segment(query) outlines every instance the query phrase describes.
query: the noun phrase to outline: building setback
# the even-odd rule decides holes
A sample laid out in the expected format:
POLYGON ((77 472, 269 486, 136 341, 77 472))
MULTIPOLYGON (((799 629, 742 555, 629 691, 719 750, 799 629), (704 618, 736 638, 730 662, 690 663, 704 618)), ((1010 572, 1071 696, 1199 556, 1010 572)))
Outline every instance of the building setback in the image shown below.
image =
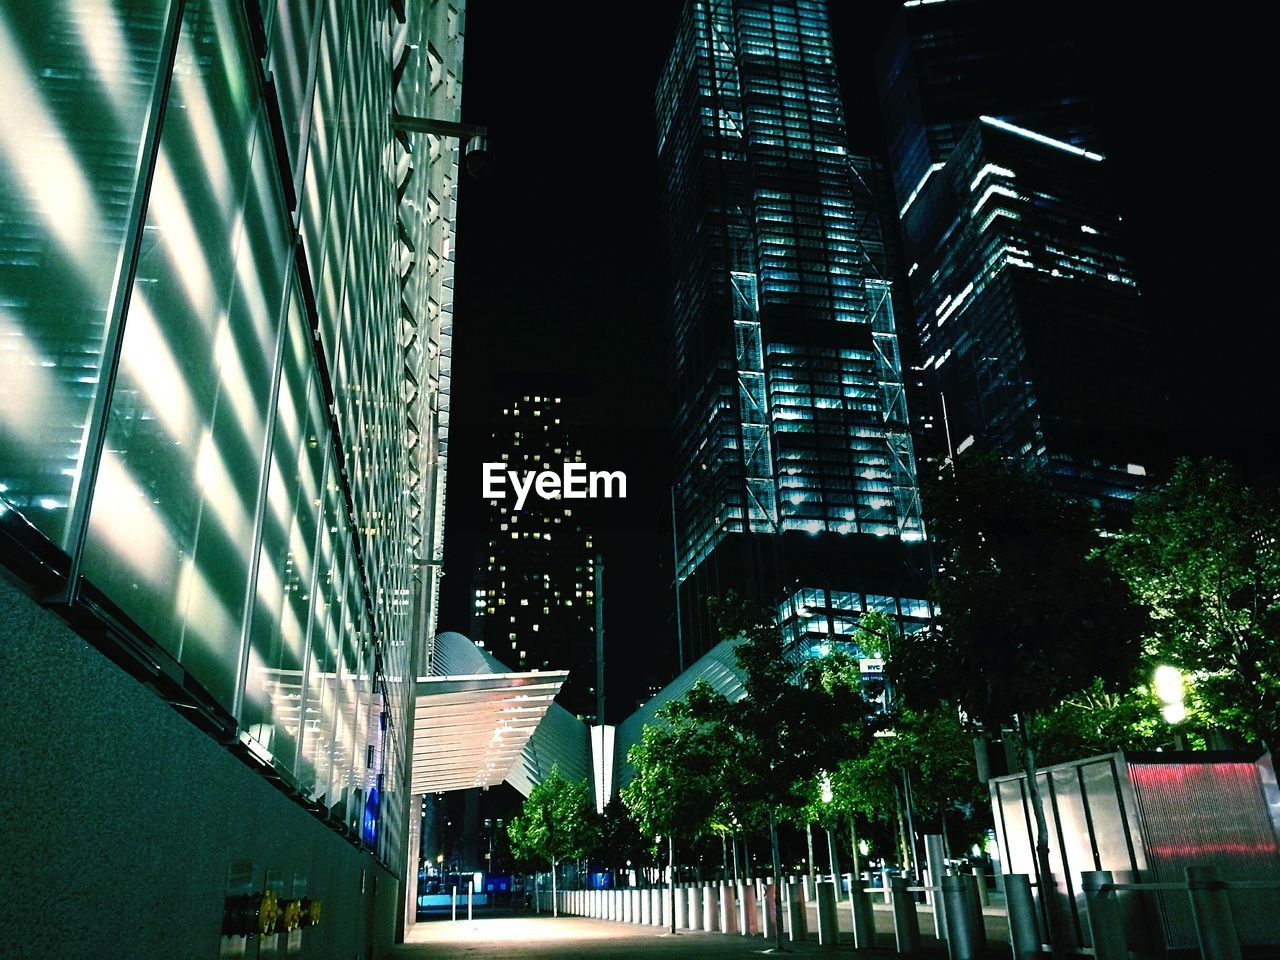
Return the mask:
POLYGON ((683 652, 691 660, 714 645, 705 600, 732 589, 777 605, 801 655, 833 636, 850 633, 862 610, 878 608, 913 617, 922 610, 926 572, 923 528, 894 312, 893 277, 877 213, 875 164, 849 155, 824 3, 814 0, 768 3, 757 0, 689 0, 657 90, 658 145, 672 276, 672 374, 675 399, 673 513, 683 652))
POLYGON ((0 712, 6 764, 16 773, 3 805, 8 854, 28 891, 58 890, 26 937, 29 954, 48 958, 83 955, 83 917, 91 915, 100 952, 143 958, 232 955, 236 944, 220 941, 228 895, 324 902, 319 928, 300 931, 307 957, 370 956, 395 937, 405 889, 413 678, 423 670, 435 615, 447 438, 457 140, 393 131, 394 114, 458 120, 463 25, 462 2, 402 3, 70 0, 53 11, 27 5, 0 13, 0 73, 11 96, 0 142, 0 560, 9 571, 0 591, 5 628, 0 671, 14 691, 0 712))
POLYGON ((1069 41, 1040 29, 1026 6, 1001 0, 952 0, 942 4, 906 3, 880 52, 878 75, 904 244, 922 372, 943 456, 983 451, 1017 459, 1044 472, 1065 492, 1120 515, 1148 482, 1148 471, 1161 460, 1163 399, 1148 358, 1150 331, 1130 264, 1104 152, 1077 52, 1069 41))

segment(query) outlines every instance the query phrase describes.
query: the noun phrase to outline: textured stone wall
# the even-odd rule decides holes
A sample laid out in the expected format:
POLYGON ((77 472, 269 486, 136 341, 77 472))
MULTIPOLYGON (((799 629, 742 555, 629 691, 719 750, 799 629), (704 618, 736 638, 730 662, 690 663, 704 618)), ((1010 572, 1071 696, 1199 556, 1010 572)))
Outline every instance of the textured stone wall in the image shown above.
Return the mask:
MULTIPOLYGON (((254 890, 261 890, 267 869, 280 869, 288 886, 296 873, 307 878, 308 894, 324 904, 320 925, 302 932, 302 960, 368 960, 393 939, 400 884, 394 876, 283 794, 5 579, 0 582, 0 765, 6 781, 0 788, 0 923, 0 955, 51 960, 87 957, 174 960, 218 958, 227 867, 234 861, 254 862, 254 890)), ((249 942, 245 960, 256 960, 259 943, 249 942)))

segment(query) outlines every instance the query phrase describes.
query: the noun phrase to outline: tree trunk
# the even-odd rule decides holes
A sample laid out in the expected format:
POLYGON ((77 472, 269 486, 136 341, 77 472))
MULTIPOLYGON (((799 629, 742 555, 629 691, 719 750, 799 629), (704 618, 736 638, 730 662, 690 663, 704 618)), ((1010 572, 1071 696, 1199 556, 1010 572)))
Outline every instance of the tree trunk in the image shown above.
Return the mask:
POLYGON ((730 879, 727 841, 725 836, 722 832, 720 836, 722 847, 722 855, 723 883, 729 883, 730 879))
POLYGON ((897 829, 902 872, 904 876, 912 869, 911 857, 907 842, 906 828, 903 813, 903 806, 900 793, 895 785, 895 798, 898 800, 896 814, 897 829))
POLYGON ((775 810, 770 809, 769 820, 774 882, 775 921, 774 926, 775 944, 774 949, 779 952, 786 951, 783 944, 782 881, 782 867, 775 810))
POLYGON ((1048 933, 1052 957, 1056 960, 1062 960, 1064 953, 1063 933, 1066 928, 1061 903, 1058 896, 1049 861, 1048 832, 1043 800, 1037 779, 1034 752, 1030 737, 1029 718, 1021 714, 1015 719, 1022 751, 1028 791, 1036 825, 1036 859, 1039 876, 1039 888, 1048 918, 1048 933))
POLYGON ((736 833, 732 837, 732 854, 733 876, 733 883, 736 885, 739 881, 740 874, 739 871, 738 848, 738 841, 736 833))
POLYGON ((674 844, 674 837, 669 835, 668 840, 668 850, 669 854, 668 869, 670 934, 676 934, 676 915, 675 906, 676 890, 674 844))
POLYGON ((554 859, 551 862, 552 896, 553 917, 558 917, 558 909, 557 896, 558 892, 557 881, 557 865, 554 859))
POLYGON ((914 828, 913 810, 914 806, 909 773, 904 768, 901 773, 903 784, 903 795, 906 823, 907 837, 914 875, 917 879, 921 879, 922 875, 917 858, 916 836, 914 828))
POLYGON ((818 876, 818 871, 815 856, 813 837, 813 824, 806 822, 805 827, 807 846, 808 868, 808 873, 812 876, 818 876))
POLYGON ((850 822, 851 854, 852 858, 851 863, 852 867, 851 888, 854 883, 860 885, 861 869, 861 856, 858 844, 858 838, 856 828, 856 816, 850 813, 850 822))

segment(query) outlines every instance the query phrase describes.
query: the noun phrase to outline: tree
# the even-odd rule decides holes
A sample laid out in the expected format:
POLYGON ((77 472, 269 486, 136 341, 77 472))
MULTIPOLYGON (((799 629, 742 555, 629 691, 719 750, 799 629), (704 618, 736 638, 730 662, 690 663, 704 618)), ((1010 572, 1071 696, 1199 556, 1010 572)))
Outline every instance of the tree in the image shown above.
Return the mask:
POLYGON ((1190 678, 1200 699, 1217 723, 1271 750, 1280 742, 1280 507, 1274 494, 1257 492, 1243 483, 1231 466, 1215 460, 1182 460, 1164 488, 1138 502, 1132 527, 1107 550, 1108 558, 1150 613, 1148 652, 1156 661, 1180 667, 1190 678))
POLYGON ((639 825, 625 803, 618 799, 612 799, 606 805, 601 818, 598 842, 589 855, 595 862, 615 871, 620 871, 631 865, 643 863, 648 864, 651 860, 650 852, 652 837, 646 838, 639 825))
POLYGON ((675 934, 675 839, 692 840, 706 833, 717 806, 717 785, 725 773, 726 757, 715 727, 694 717, 685 701, 676 701, 665 706, 658 714, 658 722, 644 726, 641 742, 629 749, 628 760, 635 772, 633 779, 622 789, 620 796, 645 836, 667 838, 671 933, 675 934))
MULTIPOLYGON (((781 917, 781 861, 777 829, 778 821, 800 815, 805 805, 804 788, 821 769, 833 769, 840 760, 869 746, 871 708, 862 691, 857 672, 834 661, 827 670, 819 666, 808 667, 799 673, 785 655, 784 641, 773 610, 763 605, 744 602, 732 594, 711 606, 721 639, 738 641, 734 655, 743 674, 744 697, 733 702, 706 687, 696 688, 687 696, 690 714, 716 731, 724 756, 731 759, 722 770, 721 781, 726 808, 742 823, 763 811, 769 826, 775 887, 775 909, 781 917)), ((783 949, 780 925, 775 925, 776 949, 783 949)))
POLYGON ((525 800, 520 813, 509 822, 507 830, 515 856, 542 859, 550 863, 552 877, 553 915, 558 915, 557 894, 557 870, 561 861, 581 858, 597 842, 599 830, 589 785, 585 780, 577 783, 570 782, 561 775, 557 766, 553 766, 550 774, 535 786, 525 800))
POLYGON ((1033 732, 1037 760, 1043 766, 1115 751, 1153 749, 1170 741, 1157 704, 1149 689, 1140 686, 1119 692, 1108 692, 1099 681, 1082 691, 1069 696, 1039 716, 1033 732))
MULTIPOLYGON (((1107 690, 1132 685, 1147 620, 1124 584, 1098 555, 1100 541, 1088 510, 1056 494, 1044 479, 992 458, 965 457, 934 484, 926 501, 943 559, 932 589, 940 611, 929 630, 897 639, 888 665, 891 682, 914 709, 927 709, 948 700, 988 730, 997 730, 1012 717, 1027 777, 1028 793, 1035 819, 1037 867, 1044 890, 1053 890, 1048 853, 1048 830, 1038 783, 1032 734, 1039 713, 1100 679, 1107 690)), ((1058 896, 1047 896, 1054 957, 1062 957, 1065 924, 1058 896)))
MULTIPOLYGON (((912 775, 911 806, 914 816, 942 822, 944 832, 947 814, 971 827, 986 820, 974 812, 984 806, 984 792, 977 779, 971 736, 953 706, 944 704, 926 711, 899 708, 882 718, 881 729, 865 755, 842 761, 830 775, 832 812, 849 816, 852 831, 855 816, 883 820, 898 831, 904 865, 908 859, 908 839, 903 817, 905 810, 904 772, 912 775)), ((857 833, 851 835, 856 857, 857 833)))

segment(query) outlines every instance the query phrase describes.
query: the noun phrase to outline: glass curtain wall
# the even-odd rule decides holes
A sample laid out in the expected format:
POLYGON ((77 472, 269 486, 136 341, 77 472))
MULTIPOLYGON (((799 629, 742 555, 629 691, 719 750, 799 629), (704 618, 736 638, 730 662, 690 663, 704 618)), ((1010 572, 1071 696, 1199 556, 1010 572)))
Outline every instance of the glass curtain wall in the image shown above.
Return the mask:
POLYGON ((69 603, 89 594, 139 641, 167 661, 234 740, 385 858, 398 844, 396 816, 381 830, 382 813, 401 803, 413 633, 410 501, 428 499, 407 448, 405 384, 423 353, 402 336, 403 247, 430 246, 398 223, 398 175, 411 155, 456 171, 455 149, 392 134, 392 96, 405 55, 404 14, 392 5, 313 0, 243 3, 226 0, 72 0, 60 5, 15 4, 0 10, 0 76, 8 95, 0 148, 0 520, 41 536, 64 559, 69 603))

